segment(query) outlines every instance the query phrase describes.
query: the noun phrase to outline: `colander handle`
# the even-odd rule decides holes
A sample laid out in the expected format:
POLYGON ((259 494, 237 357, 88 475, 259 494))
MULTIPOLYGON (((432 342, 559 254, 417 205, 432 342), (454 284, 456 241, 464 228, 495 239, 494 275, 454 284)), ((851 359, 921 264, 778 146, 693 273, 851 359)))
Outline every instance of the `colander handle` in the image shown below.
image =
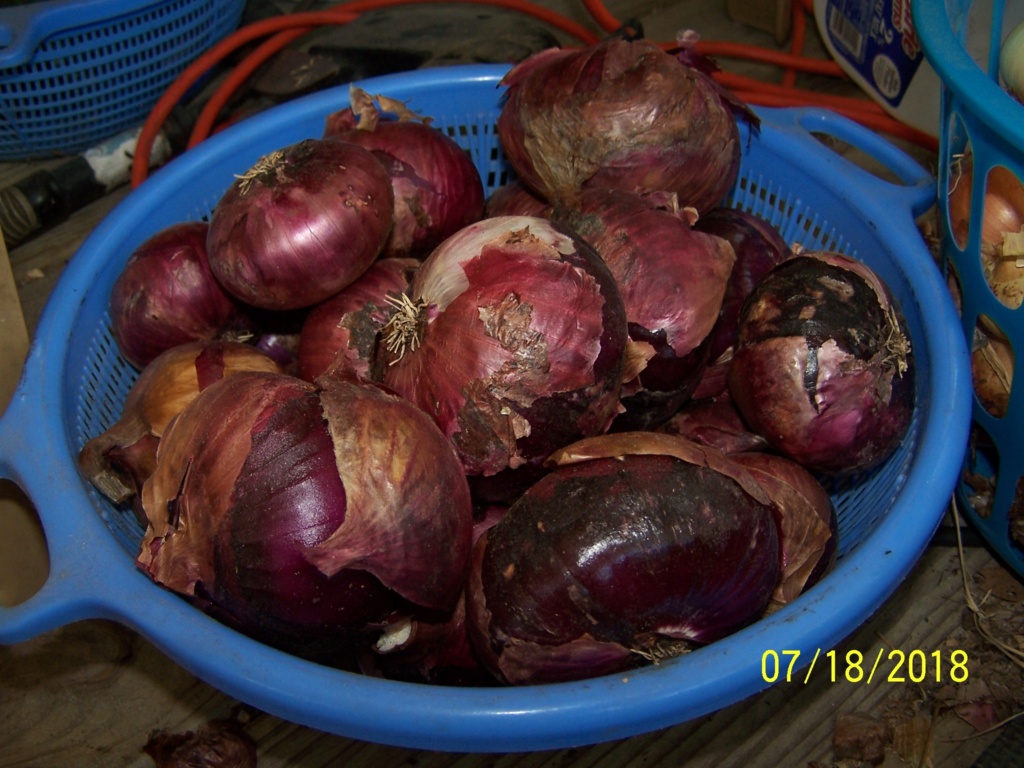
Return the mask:
POLYGON ((89 506, 75 468, 66 466, 71 460, 65 447, 62 453, 41 427, 39 415, 47 409, 39 388, 39 349, 30 354, 21 380, 10 404, 0 419, 0 477, 16 483, 32 502, 43 528, 49 559, 49 573, 41 589, 24 601, 12 607, 0 605, 0 644, 14 644, 79 620, 91 618, 114 618, 120 615, 118 605, 132 605, 132 592, 144 576, 135 569, 97 515, 81 514, 82 505, 89 506))
POLYGON ((789 129, 800 136, 798 145, 820 153, 820 157, 829 165, 821 170, 828 174, 834 167, 856 187, 856 192, 862 195, 866 193, 876 200, 887 198, 894 209, 907 209, 914 219, 927 212, 935 202, 937 194, 937 181, 931 173, 909 154, 877 133, 835 112, 817 108, 796 108, 781 111, 788 116, 789 129), (863 152, 895 176, 898 183, 885 179, 846 156, 840 154, 816 140, 817 135, 837 139, 863 152))

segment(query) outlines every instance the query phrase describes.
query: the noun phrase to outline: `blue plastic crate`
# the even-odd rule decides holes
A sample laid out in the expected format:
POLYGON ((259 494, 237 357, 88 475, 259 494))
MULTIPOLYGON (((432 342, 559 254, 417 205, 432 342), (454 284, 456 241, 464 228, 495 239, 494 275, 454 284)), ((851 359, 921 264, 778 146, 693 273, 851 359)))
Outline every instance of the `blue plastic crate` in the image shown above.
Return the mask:
MULTIPOLYGON (((998 84, 998 55, 1001 42, 1024 16, 1024 8, 1019 2, 1007 4, 1004 0, 988 0, 975 4, 970 0, 914 0, 914 20, 926 55, 942 83, 938 192, 942 225, 942 252, 960 289, 962 326, 967 340, 973 339, 979 317, 984 315, 996 324, 1008 338, 1018 361, 1024 348, 1024 308, 1010 308, 995 297, 983 273, 981 255, 981 227, 973 225, 982 220, 986 179, 993 168, 1004 167, 1024 182, 1024 106, 1012 99, 998 84), (953 234, 946 200, 952 183, 956 183, 960 157, 968 147, 973 158, 971 225, 965 243, 958 243, 953 234), (989 42, 976 50, 985 60, 977 61, 969 52, 968 42, 979 34, 989 42)), ((957 486, 957 498, 966 516, 1007 565, 1024 579, 1024 548, 1010 539, 1011 508, 1024 505, 1024 454, 1021 443, 1024 420, 1024 377, 1014 376, 1007 411, 999 418, 988 412, 976 396, 972 407, 976 433, 957 486), (994 494, 977 489, 978 478, 995 485, 994 494)))
POLYGON ((24 160, 71 153, 89 148, 141 124, 159 98, 186 66, 239 25, 245 0, 166 0, 159 2, 132 0, 50 0, 0 9, 0 160, 24 160))
MULTIPOLYGON (((266 647, 227 628, 148 579, 133 565, 142 532, 133 514, 112 508, 79 474, 74 460, 81 446, 115 420, 135 373, 119 356, 110 329, 107 309, 111 287, 132 249, 163 226, 207 215, 235 176, 272 149, 322 134, 326 114, 348 105, 348 89, 338 88, 299 99, 228 129, 158 170, 102 222, 69 263, 41 318, 22 381, 0 425, 0 474, 24 488, 40 513, 52 557, 50 575, 41 591, 17 607, 0 609, 0 642, 15 643, 78 619, 104 617, 137 629, 185 668, 228 694, 270 713, 327 732, 390 745, 461 752, 497 752, 561 748, 632 736, 707 715, 768 687, 760 666, 765 651, 799 650, 803 667, 820 650, 832 649, 882 605, 914 566, 942 520, 962 460, 970 418, 969 360, 953 302, 914 221, 934 204, 935 180, 921 166, 878 136, 832 113, 813 110, 761 110, 761 131, 743 130, 741 170, 731 204, 765 216, 790 240, 812 248, 834 248, 866 261, 886 280, 905 313, 916 360, 916 407, 909 435, 890 462, 834 490, 842 544, 836 569, 802 597, 756 624, 695 652, 635 671, 577 682, 521 687, 460 688, 395 682, 326 668, 266 647), (814 138, 820 134, 853 145, 882 163, 898 181, 885 181, 853 164, 814 138)), ((505 66, 481 65, 431 69, 363 82, 363 89, 407 101, 411 109, 428 116, 471 153, 489 193, 511 176, 496 135, 505 66)))

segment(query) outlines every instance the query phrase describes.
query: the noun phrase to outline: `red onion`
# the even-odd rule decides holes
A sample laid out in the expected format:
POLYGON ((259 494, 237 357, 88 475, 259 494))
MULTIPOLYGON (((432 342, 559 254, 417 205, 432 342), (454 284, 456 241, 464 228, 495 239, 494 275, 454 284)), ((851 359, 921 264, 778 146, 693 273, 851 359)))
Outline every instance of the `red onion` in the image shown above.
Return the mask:
POLYGON ((731 457, 749 471, 771 497, 779 529, 782 558, 782 573, 772 597, 773 602, 780 605, 790 602, 819 581, 834 565, 838 549, 838 521, 836 509, 828 493, 814 475, 800 465, 784 457, 764 452, 747 452, 731 457))
POLYGON ((241 373, 207 388, 181 413, 162 438, 155 471, 143 488, 143 507, 150 522, 138 558, 139 567, 155 581, 190 598, 218 618, 259 639, 295 653, 342 665, 369 624, 381 622, 399 604, 434 611, 452 610, 461 592, 471 543, 472 511, 467 482, 450 444, 427 417, 408 402, 372 385, 340 377, 322 377, 318 386, 284 374, 241 373))
POLYGON ((169 423, 208 385, 242 371, 281 372, 276 362, 252 346, 238 342, 213 340, 187 342, 163 352, 145 366, 127 394, 118 420, 103 432, 86 443, 78 457, 79 469, 103 494, 117 504, 135 502, 144 482, 153 471, 158 444, 169 423))
POLYGON ((627 332, 622 297, 608 268, 589 245, 546 219, 533 217, 495 217, 470 225, 446 240, 423 262, 410 287, 406 310, 394 316, 385 332, 389 363, 384 376, 384 383, 428 412, 454 444, 469 475, 487 475, 542 462, 553 450, 581 437, 605 431, 618 409, 627 332))
POLYGON ((545 201, 536 196, 527 186, 517 179, 513 179, 494 190, 487 199, 484 213, 489 217, 505 215, 525 215, 547 217, 551 216, 551 206, 545 201))
POLYGON ((736 262, 726 289, 719 318, 714 327, 710 353, 711 362, 717 361, 736 341, 738 320, 743 303, 756 285, 770 269, 793 254, 777 230, 768 221, 753 213, 737 209, 718 207, 702 215, 693 225, 696 230, 725 239, 733 248, 736 258, 736 262))
POLYGON ((554 216, 590 243, 609 266, 623 296, 631 341, 644 349, 642 370, 624 385, 622 401, 626 411, 615 419, 614 429, 647 429, 664 421, 691 397, 706 364, 708 348, 706 342, 717 321, 735 260, 732 246, 722 238, 696 231, 692 225, 697 215, 693 209, 679 209, 674 195, 654 194, 643 196, 619 190, 589 189, 580 193, 577 209, 554 216))
POLYGON ((819 474, 846 475, 872 468, 890 456, 900 444, 910 424, 914 405, 914 378, 913 357, 902 314, 879 276, 863 263, 838 253, 805 251, 776 266, 759 282, 745 304, 740 320, 738 342, 728 376, 729 391, 746 423, 776 450, 819 474))
POLYGON ((334 365, 341 365, 359 377, 370 380, 379 379, 382 374, 374 369, 378 335, 397 308, 395 300, 405 293, 420 261, 407 258, 382 258, 373 263, 364 274, 337 294, 312 308, 305 319, 299 334, 298 351, 298 376, 312 382, 334 365))
POLYGON ((384 256, 422 258, 445 238, 467 225, 482 218, 484 213, 484 192, 481 178, 469 154, 452 139, 429 124, 431 120, 413 113, 400 101, 379 96, 380 110, 374 103, 374 97, 354 86, 350 86, 350 107, 328 116, 324 136, 343 140, 362 146, 373 153, 389 173, 394 193, 394 226, 383 251, 384 256))
POLYGON ((232 294, 251 305, 272 310, 288 310, 309 307, 332 296, 360 276, 380 254, 392 227, 394 198, 389 175, 370 151, 351 143, 329 139, 308 139, 267 154, 232 184, 214 208, 207 243, 211 268, 219 281, 232 294))
POLYGON ((598 436, 567 447, 553 456, 554 469, 531 487, 475 545, 467 584, 467 611, 471 635, 483 662, 501 679, 514 684, 565 681, 616 672, 722 638, 760 617, 779 578, 780 564, 778 533, 767 494, 745 469, 718 452, 675 437, 646 431, 598 436))
POLYGON ((258 768, 258 750, 256 742, 244 729, 239 720, 217 719, 204 723, 195 731, 172 733, 160 730, 150 732, 147 742, 142 749, 153 761, 155 768, 258 768))
POLYGON ((614 36, 586 49, 551 49, 534 54, 515 66, 501 82, 509 88, 497 125, 499 138, 510 165, 526 185, 557 207, 574 207, 582 188, 603 187, 638 192, 663 191, 677 193, 680 205, 706 211, 722 202, 737 178, 740 161, 739 133, 735 118, 711 78, 646 40, 628 41, 614 36))
POLYGON ((750 451, 762 451, 768 448, 767 441, 761 436, 750 431, 743 421, 726 390, 716 396, 688 402, 665 422, 657 427, 657 431, 686 438, 702 445, 709 446, 728 454, 750 451))
MULTIPOLYGON (((464 593, 453 612, 437 617, 414 615, 400 611, 389 617, 373 646, 374 655, 368 659, 367 673, 402 680, 464 686, 496 683, 493 676, 482 664, 473 646, 468 630, 465 597, 464 593)), ((483 510, 475 520, 473 530, 474 544, 485 531, 500 521, 506 511, 506 507, 490 506, 483 510)))
POLYGON ((204 222, 184 222, 169 226, 155 233, 132 252, 112 288, 110 303, 112 334, 124 358, 140 369, 165 350, 187 342, 220 338, 239 339, 253 334, 257 325, 249 309, 226 292, 215 278, 209 264, 206 243, 208 225, 204 222))

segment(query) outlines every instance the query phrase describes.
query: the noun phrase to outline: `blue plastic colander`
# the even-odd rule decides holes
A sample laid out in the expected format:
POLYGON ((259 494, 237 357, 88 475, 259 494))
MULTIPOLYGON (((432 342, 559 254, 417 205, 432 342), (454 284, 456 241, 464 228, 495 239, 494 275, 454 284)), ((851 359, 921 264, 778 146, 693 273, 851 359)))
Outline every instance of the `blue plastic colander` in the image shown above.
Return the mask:
POLYGON ((41 158, 84 150, 141 124, 162 94, 191 62, 238 26, 246 0, 48 0, 0 9, 0 161, 41 158))
MULTIPOLYGON (((962 293, 962 326, 966 339, 972 340, 981 315, 995 323, 1009 340, 1017 358, 1024 347, 1024 308, 1010 308, 995 297, 982 271, 980 222, 983 216, 985 182, 992 168, 1005 167, 1024 183, 1024 106, 1014 101, 998 84, 998 55, 1001 41, 1024 16, 1023 4, 1009 5, 1003 0, 974 4, 969 0, 916 0, 912 8, 924 51, 942 83, 938 192, 940 201, 945 201, 957 176, 958 158, 968 147, 974 159, 969 233, 965 243, 958 243, 952 232, 948 206, 941 203, 942 251, 962 293), (979 62, 968 53, 968 35, 978 29, 988 38, 987 57, 979 62)), ((975 434, 956 490, 961 509, 1004 563, 1024 579, 1024 546, 1010 539, 1011 510, 1024 506, 1024 448, 1020 439, 1024 426, 1024 377, 1014 376, 1007 412, 999 418, 988 412, 976 397, 973 404, 975 434), (979 486, 979 477, 994 485, 994 494, 979 486)))
MULTIPOLYGON (((232 631, 149 580, 133 564, 142 533, 133 514, 112 508, 77 472, 75 458, 83 444, 115 420, 135 373, 119 358, 106 310, 112 285, 132 249, 163 226, 207 215, 235 176, 272 149, 322 133, 325 115, 349 104, 346 88, 312 95, 264 113, 225 131, 168 164, 128 196, 95 230, 68 265, 41 319, 21 384, 0 425, 0 474, 18 483, 34 502, 45 530, 52 562, 43 590, 17 607, 0 609, 0 642, 15 643, 82 618, 109 618, 134 628, 190 672, 244 702, 283 718, 332 733, 390 745, 460 752, 501 752, 560 748, 628 737, 706 715, 766 688, 761 657, 768 651, 799 650, 803 667, 818 650, 833 648, 883 604, 916 563, 942 519, 961 463, 970 420, 968 353, 951 298, 913 220, 934 203, 935 180, 914 161, 874 134, 830 112, 764 109, 760 132, 744 131, 742 168, 732 201, 769 219, 789 242, 844 251, 869 263, 890 285, 906 316, 917 365, 916 409, 909 436, 894 457, 877 471, 835 490, 842 545, 836 569, 813 589, 769 618, 694 653, 624 674, 564 684, 468 689, 395 682, 334 670, 289 656, 232 631), (828 148, 815 133, 852 145, 879 161, 898 181, 883 181, 828 148)), ((495 132, 504 66, 476 65, 426 70, 364 81, 365 90, 405 100, 469 150, 490 192, 510 177, 495 132)))

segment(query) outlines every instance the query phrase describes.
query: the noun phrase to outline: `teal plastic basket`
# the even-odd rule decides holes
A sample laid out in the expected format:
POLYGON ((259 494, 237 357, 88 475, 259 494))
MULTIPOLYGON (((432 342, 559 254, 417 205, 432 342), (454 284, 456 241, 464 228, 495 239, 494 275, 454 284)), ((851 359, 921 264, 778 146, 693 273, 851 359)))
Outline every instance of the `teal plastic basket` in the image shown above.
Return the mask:
MULTIPOLYGON (((998 0, 975 4, 970 0, 915 0, 912 7, 923 50, 942 82, 938 195, 942 226, 942 253, 962 296, 961 321, 966 340, 973 340, 979 318, 984 316, 996 324, 1008 338, 1017 359, 1024 348, 1024 308, 1010 308, 996 297, 983 274, 981 256, 981 228, 986 180, 993 168, 1003 167, 1024 181, 1024 107, 1001 88, 998 75, 998 56, 1001 42, 1024 16, 1024 3, 998 0), (946 200, 957 177, 958 160, 968 148, 973 156, 972 196, 969 229, 965 244, 956 243, 946 200), (989 44, 979 47, 980 62, 968 53, 967 37, 976 38, 981 31, 989 44)), ((995 417, 974 396, 972 441, 956 490, 961 510, 1006 564, 1024 579, 1024 548, 1010 537, 1011 516, 1024 514, 1024 377, 1014 376, 1006 413, 995 417)))
MULTIPOLYGON (((916 404, 909 434, 894 456, 877 470, 832 489, 838 512, 841 546, 835 570, 794 602, 736 634, 683 656, 630 672, 576 682, 518 687, 461 688, 392 681, 330 669, 288 655, 240 635, 149 580, 134 564, 143 533, 133 513, 109 505, 77 471, 75 458, 84 443, 116 420, 136 372, 118 354, 107 313, 111 288, 133 248, 165 225, 206 217, 234 178, 269 151, 322 133, 326 115, 348 105, 348 88, 336 88, 290 102, 227 129, 156 171, 105 219, 70 261, 42 315, 21 383, 0 423, 0 475, 16 482, 35 503, 49 544, 51 571, 41 591, 16 607, 0 609, 0 643, 16 643, 81 618, 107 618, 131 626, 190 672, 253 707, 319 730, 389 745, 460 752, 501 752, 563 748, 641 734, 709 714, 769 687, 761 662, 767 653, 800 652, 794 673, 841 642, 885 602, 918 561, 945 513, 962 460, 970 418, 969 360, 953 303, 914 220, 934 205, 935 179, 921 166, 875 134, 833 113, 815 110, 761 110, 761 131, 743 129, 741 175, 731 195, 732 205, 758 213, 776 226, 787 241, 840 250, 871 265, 889 285, 904 312, 916 362, 916 404), (869 173, 815 138, 820 136, 861 149, 891 172, 894 182, 869 173)), ((405 101, 460 143, 471 155, 489 193, 511 178, 495 129, 502 102, 502 65, 433 68, 365 81, 362 89, 405 101)))
POLYGON ((162 94, 192 61, 240 25, 245 0, 50 0, 0 8, 0 160, 37 159, 85 150, 141 124, 162 94))

